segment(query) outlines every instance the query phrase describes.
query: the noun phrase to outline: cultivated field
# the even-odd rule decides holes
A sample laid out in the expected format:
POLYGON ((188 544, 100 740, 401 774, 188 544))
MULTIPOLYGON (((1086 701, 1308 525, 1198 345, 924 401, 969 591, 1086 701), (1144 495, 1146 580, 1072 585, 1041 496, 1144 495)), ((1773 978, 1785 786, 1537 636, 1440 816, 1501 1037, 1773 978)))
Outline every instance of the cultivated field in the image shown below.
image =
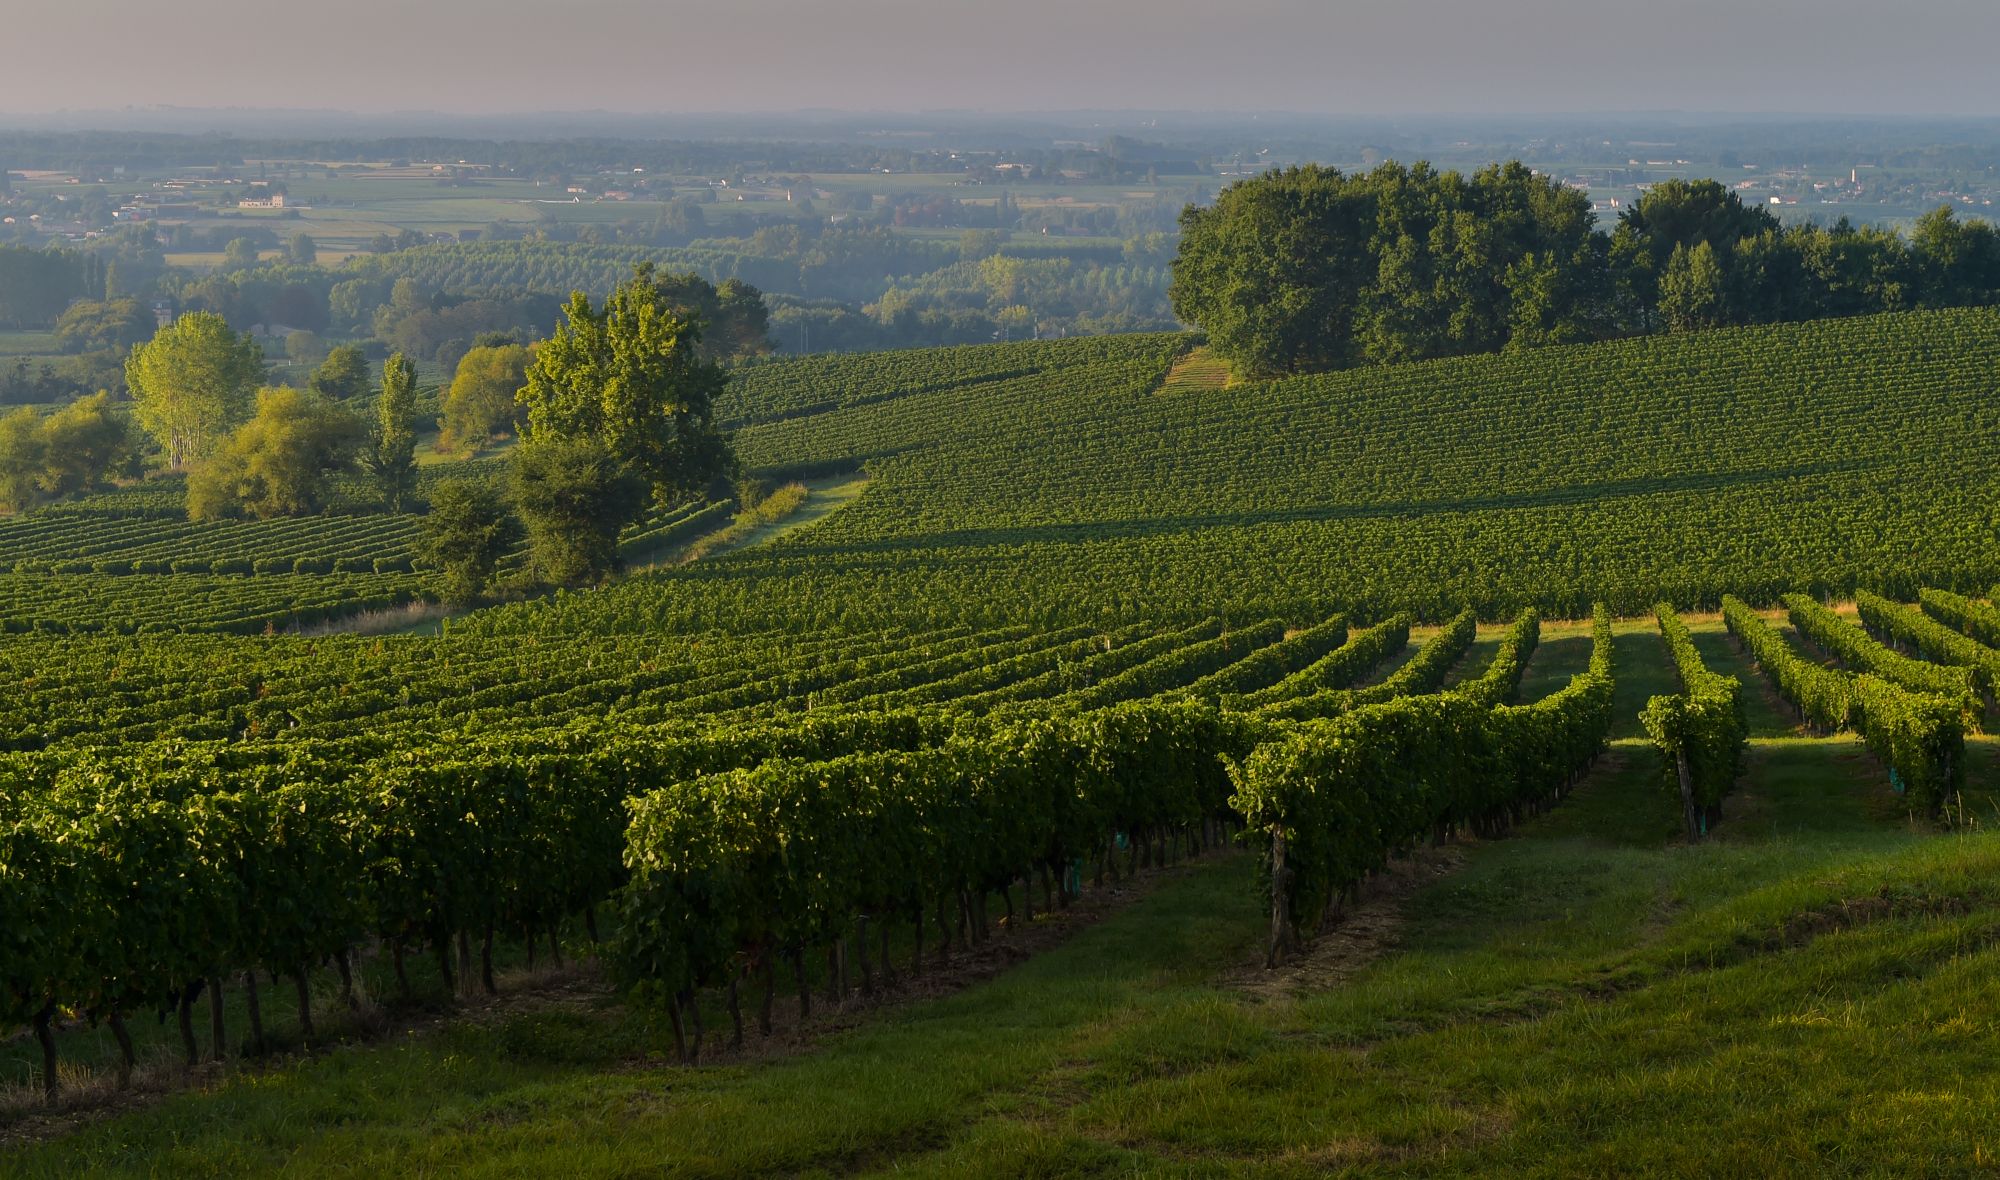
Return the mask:
POLYGON ((444 1172, 704 1175, 1963 1174, 2000 1152, 1993 1005, 2000 636, 1995 312, 1949 310, 1640 339, 1267 382, 1229 383, 1186 334, 1135 335, 788 360, 742 367, 717 407, 749 475, 779 490, 767 514, 690 501, 625 536, 634 572, 610 584, 456 614, 418 635, 289 634, 421 596, 410 521, 345 506, 317 518, 190 526, 161 480, 1 523, 0 844, 0 1172, 34 1175, 444 1172))

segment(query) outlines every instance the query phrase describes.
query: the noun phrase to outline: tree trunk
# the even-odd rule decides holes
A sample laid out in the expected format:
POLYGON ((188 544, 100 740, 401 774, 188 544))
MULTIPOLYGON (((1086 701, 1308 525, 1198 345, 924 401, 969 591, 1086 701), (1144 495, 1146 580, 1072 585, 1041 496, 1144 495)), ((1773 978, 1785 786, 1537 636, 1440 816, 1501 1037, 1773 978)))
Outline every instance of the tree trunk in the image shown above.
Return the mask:
POLYGON ((1267 969, 1276 967, 1291 947, 1291 918, 1289 910, 1287 871, 1285 863, 1285 840, 1281 833, 1273 836, 1271 855, 1271 881, 1272 897, 1271 926, 1266 965, 1267 969))
POLYGON ((118 1079, 118 1088, 122 1090, 129 1089, 136 1062, 133 1044, 128 1030, 120 1012, 114 1009, 110 1014, 108 1023, 120 1050, 120 1057, 118 1079))
POLYGON ((398 938, 391 941, 392 960, 394 972, 397 983, 399 996, 405 1002, 411 1000, 413 993, 407 973, 405 959, 405 950, 402 940, 398 938))
POLYGON ((468 931, 460 930, 457 936, 458 979, 469 992, 471 986, 472 970, 472 962, 469 935, 468 931))
POLYGON ((732 1024, 731 1049, 740 1049, 744 1042, 744 1034, 739 993, 740 968, 732 966, 728 984, 728 1008, 732 1024))
POLYGON ((176 1004, 177 1022, 183 1045, 184 1055, 184 1068, 191 1071, 199 1062, 199 1052, 193 1029, 192 1018, 192 1004, 203 988, 203 984, 198 981, 183 988, 176 1004))
POLYGON ((668 1009, 676 1046, 677 1059, 684 1064, 688 1062, 688 1048, 683 1019, 681 993, 677 992, 670 997, 668 1009))
POLYGON ((596 945, 600 940, 595 908, 591 906, 584 910, 585 923, 587 934, 591 942, 596 945))
POLYGON ((312 1011, 309 981, 309 967, 302 964, 298 969, 295 977, 296 983, 298 1010, 302 1037, 309 1041, 316 1035, 312 1019, 312 1011))
POLYGON ((47 1104, 54 1105, 60 1093, 60 1084, 57 1068, 57 1053, 51 1025, 56 1006, 51 1002, 38 1011, 33 1018, 33 1029, 42 1054, 44 1099, 47 1104))
POLYGON ((689 1059, 691 1064, 698 1064, 705 1034, 699 1003, 699 991, 691 986, 685 992, 692 1033, 689 1059))
POLYGON ((259 993, 255 969, 243 972, 247 1014, 250 1030, 250 1037, 244 1051, 253 1054, 262 1054, 266 1048, 265 1036, 262 1020, 259 993))
POLYGON ((896 979, 890 955, 890 922, 886 917, 878 923, 879 957, 881 965, 883 985, 885 989, 895 987, 896 979))
POLYGON ((875 989, 874 974, 869 953, 869 918, 867 914, 863 914, 858 917, 855 943, 858 955, 861 978, 861 991, 864 996, 872 996, 875 989))
POLYGON ((221 976, 217 975, 208 980, 212 1050, 213 1059, 218 1062, 224 1061, 226 1054, 226 1034, 225 1029, 222 984, 221 976))
POLYGON ((916 911, 914 926, 914 947, 911 963, 911 973, 913 977, 921 977, 923 965, 923 949, 925 922, 920 904, 916 911))
POLYGON ((761 961, 764 989, 759 1018, 760 1034, 767 1038, 772 1035, 773 1027, 772 1018, 775 998, 776 978, 774 958, 767 952, 762 957, 761 961))
POLYGON ((451 959, 451 940, 448 934, 434 940, 433 946, 438 962, 441 977, 447 998, 455 998, 457 989, 451 959))
POLYGON ((493 927, 489 924, 484 931, 481 948, 481 982, 483 990, 489 995, 498 995, 493 973, 493 927))
POLYGON ((551 925, 548 932, 549 953, 552 965, 560 970, 564 965, 560 947, 560 940, 559 935, 560 923, 556 922, 551 925))
POLYGON ((811 1002, 809 982, 805 966, 804 948, 798 945, 792 952, 792 964, 796 979, 801 1023, 810 1017, 811 1002))
POLYGON ((1702 832, 1693 790, 1692 778, 1685 751, 1676 750, 1676 768, 1688 840, 1695 843, 1701 840, 1702 832))
POLYGON ((341 997, 347 1008, 352 1012, 360 1012, 361 1006, 354 985, 350 955, 348 949, 344 947, 335 954, 335 962, 341 983, 341 997))

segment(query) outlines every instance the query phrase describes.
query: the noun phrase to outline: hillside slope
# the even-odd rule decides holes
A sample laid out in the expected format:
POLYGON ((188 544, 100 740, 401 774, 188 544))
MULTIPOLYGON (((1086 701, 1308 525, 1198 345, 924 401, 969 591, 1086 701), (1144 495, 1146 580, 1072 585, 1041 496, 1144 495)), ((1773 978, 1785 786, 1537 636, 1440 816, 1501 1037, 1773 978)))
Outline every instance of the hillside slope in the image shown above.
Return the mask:
POLYGON ((1705 606, 1727 591, 1762 600, 1784 589, 1986 587, 2000 574, 2000 400, 1992 396, 2000 348, 2000 311, 1903 313, 1460 359, 1156 397, 1152 392, 1189 342, 1174 336, 1112 338, 797 362, 799 392, 787 390, 785 364, 760 367, 729 408, 747 464, 770 472, 868 467, 875 479, 859 504, 779 545, 596 596, 599 626, 869 623, 952 620, 1072 622, 1134 617, 1381 615, 1401 608, 1439 619, 1470 603, 1492 618, 1530 602, 1562 615, 1584 614, 1593 598, 1635 613, 1657 598, 1705 606))

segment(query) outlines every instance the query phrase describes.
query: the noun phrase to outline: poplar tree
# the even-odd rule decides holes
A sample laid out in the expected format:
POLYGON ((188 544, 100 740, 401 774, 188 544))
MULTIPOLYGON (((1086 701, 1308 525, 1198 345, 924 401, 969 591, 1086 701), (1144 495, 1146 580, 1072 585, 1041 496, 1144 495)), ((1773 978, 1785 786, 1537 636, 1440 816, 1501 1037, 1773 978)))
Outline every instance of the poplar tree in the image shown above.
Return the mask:
POLYGON ((414 365, 399 351, 385 361, 382 383, 377 403, 377 418, 364 459, 365 465, 376 481, 386 507, 393 513, 401 513, 415 481, 415 424, 416 376, 414 365))
POLYGON ((191 312, 161 330, 149 342, 136 346, 124 365, 138 423, 165 448, 170 466, 176 470, 209 451, 236 426, 250 416, 253 394, 263 379, 263 352, 253 341, 232 331, 222 316, 211 312, 191 312))

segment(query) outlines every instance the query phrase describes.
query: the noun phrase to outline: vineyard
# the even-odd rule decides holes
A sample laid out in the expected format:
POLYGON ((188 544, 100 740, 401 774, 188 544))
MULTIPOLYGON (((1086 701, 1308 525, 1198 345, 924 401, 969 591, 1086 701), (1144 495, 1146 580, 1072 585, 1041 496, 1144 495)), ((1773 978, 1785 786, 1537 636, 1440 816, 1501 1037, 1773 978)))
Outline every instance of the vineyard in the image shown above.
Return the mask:
POLYGON ((994 347, 992 369, 953 370, 964 350, 884 355, 881 380, 868 379, 866 356, 775 363, 750 370, 729 403, 744 461, 779 476, 867 467, 869 494, 821 526, 779 544, 598 594, 483 617, 492 631, 925 626, 956 622, 1106 625, 1124 619, 1383 617, 1401 611, 1438 623, 1468 606, 1495 620, 1529 606, 1576 618, 1602 600, 1621 616, 1647 613, 1659 598, 1712 611, 1727 593, 1766 603, 1789 591, 1847 596, 1860 587, 1912 598, 1920 587, 1978 595, 2000 578, 2000 465, 1991 374, 2000 358, 2000 314, 1981 310, 1880 316, 1460 359, 1153 396, 1187 341, 1158 335, 994 347))
MULTIPOLYGON (((123 491, 0 524, 0 676, 0 1079, 16 1088, 0 1124, 147 1077, 352 1040, 338 1059, 272 1065, 303 1091, 231 1081, 33 1148, 37 1170, 444 1169, 452 1143, 490 1151, 515 1118, 539 1129, 521 1169, 795 1174, 903 1166, 938 1174, 1167 1170, 1198 1142, 1220 1172, 1280 1150, 1311 1171, 1404 1160, 1413 1172, 1463 1175, 1496 1150, 1517 1170, 1599 1171, 1674 1148, 1690 1173, 1717 1163, 1679 1102, 1638 1102, 1622 1076, 1659 1078, 1654 1033, 1596 1038, 1597 1021, 1675 1028, 1700 1009, 1723 1031, 1672 1033, 1699 1092, 1823 1111, 1794 1064, 1822 1003, 1867 1003, 1905 968, 1943 992, 1949 955, 1985 955, 2000 643, 1996 371, 2000 314, 1921 313, 1540 350, 1265 384, 1159 386, 1195 342, 1157 334, 759 363, 740 370, 721 406, 749 474, 769 482, 866 471, 854 503, 768 543, 444 619, 432 635, 287 634, 418 596, 417 517, 353 511, 300 520, 189 525, 162 488, 123 491), (251 1147, 207 1104, 295 1102, 344 1068, 423 1113, 276 1115, 251 1147), (491 1003, 490 1022, 383 1044, 365 1021, 491 1003), (551 971, 583 971, 590 1010, 507 1010, 551 971), (1796 962, 1801 994, 1711 980, 1796 962), (1644 1143, 1605 1142, 1607 1110, 1645 1108, 1644 1143), (1730 1043, 1770 1056, 1731 1067, 1730 1043)), ((635 566, 739 520, 731 501, 661 509, 622 539, 635 566)), ((1809 1041, 1835 1079, 1869 1075, 1881 1050, 1809 1041)), ((1910 1051, 1932 1072, 1991 1048, 1970 1032, 1910 1051)), ((1893 998, 1932 1028, 1966 998, 1893 998)), ((1885 1167, 1952 1170, 1888 1146, 1885 1167)))

